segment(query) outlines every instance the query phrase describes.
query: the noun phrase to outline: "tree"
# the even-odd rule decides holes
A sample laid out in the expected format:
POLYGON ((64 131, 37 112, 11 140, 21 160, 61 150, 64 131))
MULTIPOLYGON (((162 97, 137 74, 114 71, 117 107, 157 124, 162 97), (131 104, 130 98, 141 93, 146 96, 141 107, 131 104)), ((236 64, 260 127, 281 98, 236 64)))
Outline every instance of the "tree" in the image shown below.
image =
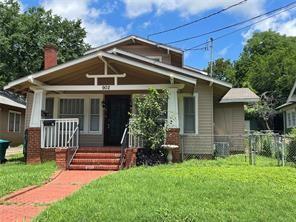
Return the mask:
MULTIPOLYGON (((219 58, 213 62, 213 77, 217 79, 233 83, 235 82, 235 70, 233 64, 229 59, 227 60, 226 60, 223 58, 219 58)), ((206 71, 209 73, 210 73, 210 63, 206 71)))
POLYGON ((136 113, 132 113, 131 116, 132 119, 130 127, 132 129, 131 134, 142 139, 144 143, 144 147, 154 149, 160 148, 164 141, 167 128, 166 127, 167 106, 168 96, 168 92, 164 90, 165 91, 159 92, 154 89, 149 89, 149 93, 143 97, 138 97, 135 101, 135 105, 136 113))
POLYGON ((44 10, 42 7, 35 7, 28 9, 25 13, 21 13, 19 3, 15 0, 8 0, 0 3, 0 88, 8 82, 35 72, 40 71, 43 67, 43 48, 45 44, 50 43, 54 44, 59 48, 58 57, 58 63, 62 63, 81 56, 90 46, 83 41, 86 35, 85 31, 81 26, 81 20, 71 21, 52 14, 52 12, 44 10))

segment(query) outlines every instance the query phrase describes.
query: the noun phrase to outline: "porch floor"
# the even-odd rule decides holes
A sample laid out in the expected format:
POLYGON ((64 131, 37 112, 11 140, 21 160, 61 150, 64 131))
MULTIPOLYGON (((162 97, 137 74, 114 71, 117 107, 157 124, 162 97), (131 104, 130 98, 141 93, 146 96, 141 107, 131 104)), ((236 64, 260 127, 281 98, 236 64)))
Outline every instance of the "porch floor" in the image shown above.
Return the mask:
POLYGON ((84 146, 86 147, 79 147, 71 163, 70 164, 69 170, 99 170, 114 171, 119 170, 120 166, 120 160, 121 152, 120 147, 115 146, 93 147, 88 147, 84 146))

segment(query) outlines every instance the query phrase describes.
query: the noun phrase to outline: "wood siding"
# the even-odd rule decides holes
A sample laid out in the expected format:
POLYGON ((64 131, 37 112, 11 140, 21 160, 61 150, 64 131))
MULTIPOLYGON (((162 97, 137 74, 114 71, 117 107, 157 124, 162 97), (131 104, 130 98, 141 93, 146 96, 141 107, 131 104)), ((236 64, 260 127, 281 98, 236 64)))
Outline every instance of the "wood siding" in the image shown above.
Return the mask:
POLYGON ((24 109, 13 107, 1 104, 0 107, 0 139, 5 139, 11 141, 11 146, 14 146, 19 145, 23 143, 24 135, 24 127, 25 117, 25 113, 24 109), (20 132, 9 132, 8 130, 8 126, 9 110, 19 112, 21 113, 21 125, 20 132))
POLYGON ((214 121, 215 125, 214 129, 215 135, 215 142, 229 142, 230 146, 230 151, 236 152, 237 151, 244 151, 244 123, 245 125, 244 118, 244 105, 240 103, 226 104, 220 104, 216 103, 214 107, 214 121))
POLYGON ((195 91, 198 95, 198 102, 197 106, 198 114, 198 135, 181 135, 181 144, 183 147, 184 153, 189 154, 213 154, 213 88, 207 84, 202 82, 198 82, 195 91))

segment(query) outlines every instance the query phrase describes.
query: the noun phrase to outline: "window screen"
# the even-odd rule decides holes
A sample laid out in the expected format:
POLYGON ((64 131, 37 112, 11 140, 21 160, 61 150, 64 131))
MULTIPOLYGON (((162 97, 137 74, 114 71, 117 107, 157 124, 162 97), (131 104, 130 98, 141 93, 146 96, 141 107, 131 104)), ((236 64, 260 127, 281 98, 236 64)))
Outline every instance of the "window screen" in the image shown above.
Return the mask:
POLYGON ((100 119, 100 100, 98 99, 91 99, 90 106, 91 106, 90 109, 91 110, 90 115, 90 131, 99 131, 100 119))
POLYGON ((16 112, 10 111, 9 114, 9 123, 8 128, 9 132, 20 132, 21 116, 21 114, 16 112))
POLYGON ((53 117, 53 113, 54 99, 52 98, 46 98, 46 107, 45 107, 47 114, 46 118, 48 119, 52 119, 53 117))
POLYGON ((193 97, 184 97, 184 133, 195 133, 195 98, 193 97))
POLYGON ((60 99, 60 112, 59 117, 62 118, 79 118, 79 126, 80 130, 83 130, 84 120, 84 99, 60 99))

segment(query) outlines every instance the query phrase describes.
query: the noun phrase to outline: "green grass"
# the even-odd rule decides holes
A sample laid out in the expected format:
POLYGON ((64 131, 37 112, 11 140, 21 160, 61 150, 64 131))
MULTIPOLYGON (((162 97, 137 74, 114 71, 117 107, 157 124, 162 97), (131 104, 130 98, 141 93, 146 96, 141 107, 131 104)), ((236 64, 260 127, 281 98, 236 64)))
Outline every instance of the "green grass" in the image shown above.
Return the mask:
POLYGON ((9 158, 7 163, 0 165, 0 197, 17 190, 31 185, 39 185, 51 176, 56 169, 55 162, 48 162, 43 164, 33 165, 25 165, 23 155, 17 154, 19 155, 14 155, 9 158))
POLYGON ((95 181, 84 187, 73 195, 53 205, 41 214, 35 221, 145 221, 149 222, 156 221, 286 221, 296 221, 296 169, 291 167, 275 167, 273 161, 266 158, 258 157, 257 166, 250 166, 245 162, 244 157, 239 155, 228 158, 210 161, 201 161, 193 160, 174 165, 165 165, 154 167, 140 167, 118 172, 95 181))

